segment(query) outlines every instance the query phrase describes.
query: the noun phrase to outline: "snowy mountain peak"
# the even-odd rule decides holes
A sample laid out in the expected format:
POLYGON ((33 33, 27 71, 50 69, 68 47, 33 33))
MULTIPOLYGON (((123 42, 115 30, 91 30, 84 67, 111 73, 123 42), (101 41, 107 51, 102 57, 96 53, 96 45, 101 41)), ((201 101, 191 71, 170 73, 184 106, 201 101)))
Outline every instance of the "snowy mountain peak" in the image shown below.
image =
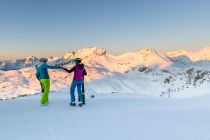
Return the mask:
POLYGON ((170 57, 175 57, 185 55, 187 56, 190 55, 190 52, 187 51, 183 49, 179 49, 179 50, 167 52, 166 54, 170 57))
POLYGON ((204 48, 199 51, 195 52, 195 54, 201 54, 199 55, 203 54, 206 55, 210 55, 210 47, 206 47, 204 48))
POLYGON ((28 57, 21 59, 10 60, 4 61, 0 63, 0 70, 6 70, 4 71, 11 70, 15 70, 27 67, 29 67, 35 64, 36 62, 37 64, 38 59, 37 57, 31 56, 29 57, 28 57))
POLYGON ((192 59, 192 60, 196 61, 203 60, 210 60, 210 47, 206 47, 197 52, 193 54, 192 59))
POLYGON ((27 64, 32 63, 38 60, 38 58, 34 56, 31 56, 24 58, 25 63, 27 64))
POLYGON ((144 49, 143 49, 137 52, 139 54, 152 55, 158 54, 157 53, 157 51, 151 48, 146 48, 144 49))
POLYGON ((201 48, 200 52, 210 52, 210 47, 206 47, 202 49, 201 48))
POLYGON ((200 50, 201 51, 193 52, 189 52, 185 50, 181 49, 176 51, 172 51, 165 53, 170 57, 175 57, 182 56, 184 55, 188 57, 193 61, 208 60, 210 60, 210 47, 206 47, 200 50))
POLYGON ((64 58, 67 59, 79 57, 83 59, 88 58, 92 56, 101 56, 106 55, 106 50, 104 48, 88 47, 89 48, 84 48, 79 50, 75 52, 69 52, 64 55, 64 58))
POLYGON ((147 49, 143 49, 138 52, 137 53, 137 54, 140 58, 145 64, 143 65, 159 65, 160 67, 164 67, 170 65, 172 62, 171 61, 164 53, 156 51, 156 50, 149 48, 145 48, 147 49))

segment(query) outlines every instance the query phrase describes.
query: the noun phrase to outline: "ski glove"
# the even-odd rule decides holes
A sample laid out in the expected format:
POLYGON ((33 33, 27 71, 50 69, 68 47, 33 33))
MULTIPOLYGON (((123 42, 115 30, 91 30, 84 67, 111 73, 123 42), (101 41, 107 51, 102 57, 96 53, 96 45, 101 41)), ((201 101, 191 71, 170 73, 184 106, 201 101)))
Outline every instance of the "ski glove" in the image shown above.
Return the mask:
POLYGON ((58 67, 59 69, 63 69, 63 67, 59 66, 58 67))

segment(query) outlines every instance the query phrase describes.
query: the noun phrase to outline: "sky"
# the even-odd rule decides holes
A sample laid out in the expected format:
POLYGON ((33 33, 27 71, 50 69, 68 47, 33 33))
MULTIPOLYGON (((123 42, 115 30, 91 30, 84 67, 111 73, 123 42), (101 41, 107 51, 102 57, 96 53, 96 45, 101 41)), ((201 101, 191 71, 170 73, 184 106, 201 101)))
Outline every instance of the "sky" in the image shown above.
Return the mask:
POLYGON ((123 53, 129 51, 136 51, 145 48, 151 48, 162 51, 185 49, 192 51, 198 50, 204 47, 210 47, 210 0, 0 0, 0 60, 19 58, 30 56, 35 56, 40 57, 47 56, 60 56, 69 51, 74 51, 84 47, 95 46, 99 48, 104 48, 108 51, 117 54, 123 53))

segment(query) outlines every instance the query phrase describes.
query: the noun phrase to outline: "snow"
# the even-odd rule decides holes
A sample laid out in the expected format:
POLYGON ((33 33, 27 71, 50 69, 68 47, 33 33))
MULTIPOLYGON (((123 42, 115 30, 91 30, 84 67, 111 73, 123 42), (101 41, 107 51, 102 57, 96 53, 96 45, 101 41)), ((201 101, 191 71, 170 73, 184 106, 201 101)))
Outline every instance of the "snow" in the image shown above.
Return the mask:
POLYGON ((25 139, 36 140, 44 140, 48 139, 53 140, 62 139, 85 140, 106 140, 111 139, 130 140, 152 140, 156 139, 165 140, 210 140, 210 125, 209 121, 210 115, 210 95, 202 96, 194 98, 177 99, 163 98, 151 96, 145 96, 137 94, 113 93, 115 94, 95 94, 96 98, 87 98, 87 104, 83 107, 69 107, 69 95, 67 90, 63 90, 59 92, 54 92, 50 94, 50 104, 47 106, 40 106, 39 103, 40 95, 36 95, 19 98, 12 100, 0 101, 0 110, 1 114, 0 119, 1 124, 0 127, 0 135, 2 140, 21 140, 25 139))

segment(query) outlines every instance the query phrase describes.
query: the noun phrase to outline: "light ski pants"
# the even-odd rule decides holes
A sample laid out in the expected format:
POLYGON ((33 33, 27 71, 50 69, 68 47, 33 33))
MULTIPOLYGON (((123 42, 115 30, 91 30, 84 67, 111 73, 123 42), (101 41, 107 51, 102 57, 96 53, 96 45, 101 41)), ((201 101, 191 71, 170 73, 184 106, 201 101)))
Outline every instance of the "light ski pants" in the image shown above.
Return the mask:
POLYGON ((77 81, 79 80, 73 80, 71 85, 70 90, 71 102, 75 102, 75 96, 74 91, 75 93, 75 89, 77 86, 78 98, 79 98, 81 102, 83 102, 82 87, 82 80, 77 81))
POLYGON ((43 92, 42 97, 40 101, 41 104, 44 104, 48 102, 48 98, 50 89, 50 80, 48 79, 41 79, 41 83, 44 90, 44 94, 43 92))

